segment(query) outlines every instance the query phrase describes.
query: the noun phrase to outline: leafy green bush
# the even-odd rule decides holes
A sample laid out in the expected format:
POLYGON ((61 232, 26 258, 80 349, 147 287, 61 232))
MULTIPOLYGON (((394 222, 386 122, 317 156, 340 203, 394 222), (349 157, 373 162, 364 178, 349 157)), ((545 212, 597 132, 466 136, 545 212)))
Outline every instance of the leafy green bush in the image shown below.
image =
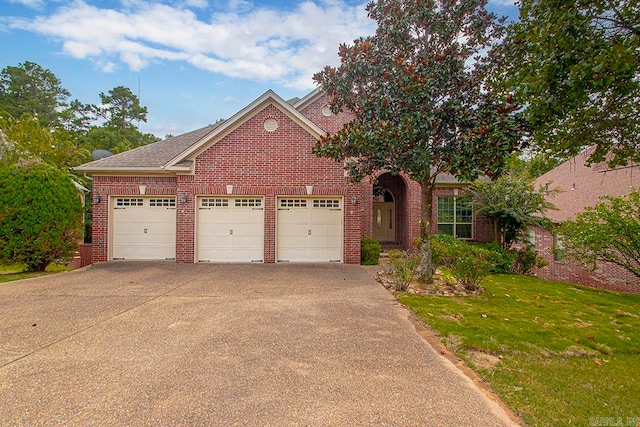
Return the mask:
POLYGON ((475 243, 477 246, 488 250, 487 259, 492 264, 491 273, 511 273, 515 257, 514 253, 501 248, 499 244, 495 242, 491 243, 475 243))
POLYGON ((450 235, 438 234, 432 236, 432 261, 434 266, 449 266, 458 256, 463 247, 466 243, 461 241, 450 235))
POLYGON ((395 249, 389 251, 388 256, 389 261, 392 267, 392 272, 396 280, 396 290, 401 291, 406 291, 411 283, 416 277, 415 271, 419 265, 420 259, 417 254, 395 249))
POLYGON ((381 244, 377 240, 370 238, 363 238, 361 241, 361 265, 378 265, 380 256, 381 248, 381 244))
POLYGON ((540 268, 545 266, 549 263, 537 254, 537 252, 528 247, 524 247, 520 248, 514 249, 511 251, 514 255, 513 272, 519 274, 529 274, 534 267, 540 268))
POLYGON ((65 260, 71 257, 82 237, 82 221, 83 209, 77 191, 70 178, 63 172, 47 165, 34 163, 0 167, 0 243, 0 263, 25 263, 28 271, 44 271, 49 264, 56 260, 65 260))
POLYGON ((468 244, 464 244, 460 246, 460 251, 449 266, 452 274, 463 287, 468 290, 474 291, 479 289, 481 281, 490 274, 493 264, 489 261, 490 251, 481 247, 468 244))

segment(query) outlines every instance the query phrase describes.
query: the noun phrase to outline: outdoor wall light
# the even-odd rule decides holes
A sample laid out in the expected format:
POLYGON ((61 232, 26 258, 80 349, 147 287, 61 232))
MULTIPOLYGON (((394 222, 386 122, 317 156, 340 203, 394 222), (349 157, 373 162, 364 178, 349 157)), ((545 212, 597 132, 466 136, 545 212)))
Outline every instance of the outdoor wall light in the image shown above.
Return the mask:
POLYGON ((93 202, 96 203, 100 203, 101 201, 101 196, 97 194, 93 195, 93 202))
POLYGON ((181 203, 186 203, 188 200, 188 195, 187 193, 183 193, 180 195, 180 199, 181 203))
POLYGON ((350 199, 352 204, 353 204, 354 202, 355 204, 357 199, 355 195, 352 195, 350 199))

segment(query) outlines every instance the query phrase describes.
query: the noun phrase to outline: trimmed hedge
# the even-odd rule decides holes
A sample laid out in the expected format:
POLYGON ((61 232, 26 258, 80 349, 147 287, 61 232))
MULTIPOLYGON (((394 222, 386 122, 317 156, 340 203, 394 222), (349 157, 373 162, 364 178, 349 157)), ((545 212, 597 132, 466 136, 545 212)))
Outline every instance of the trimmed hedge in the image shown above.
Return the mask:
POLYGON ((381 244, 377 240, 370 238, 365 238, 361 240, 361 265, 378 265, 381 251, 381 244))

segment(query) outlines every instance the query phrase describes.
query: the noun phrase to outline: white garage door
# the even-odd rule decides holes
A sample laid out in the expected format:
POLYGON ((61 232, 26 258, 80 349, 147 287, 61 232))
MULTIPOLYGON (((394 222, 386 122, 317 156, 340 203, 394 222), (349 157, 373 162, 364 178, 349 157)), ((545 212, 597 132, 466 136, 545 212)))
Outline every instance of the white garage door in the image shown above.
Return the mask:
POLYGON ((113 239, 112 258, 123 260, 156 260, 175 259, 176 249, 176 205, 175 198, 169 197, 144 198, 128 197, 119 197, 113 199, 112 232, 113 239))
POLYGON ((341 262, 343 250, 343 222, 342 199, 338 197, 328 198, 279 198, 277 216, 277 262, 341 262))
POLYGON ((198 202, 197 247, 197 256, 198 262, 263 262, 264 254, 264 210, 262 198, 216 197, 201 197, 198 202))

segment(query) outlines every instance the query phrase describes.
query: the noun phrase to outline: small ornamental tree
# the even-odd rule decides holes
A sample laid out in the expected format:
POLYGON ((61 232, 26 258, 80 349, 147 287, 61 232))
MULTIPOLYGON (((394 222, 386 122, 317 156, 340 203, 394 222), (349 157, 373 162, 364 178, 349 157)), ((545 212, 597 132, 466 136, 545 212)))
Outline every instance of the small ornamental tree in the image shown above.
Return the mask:
POLYGON ((489 182, 483 181, 477 181, 470 186, 469 191, 473 196, 475 202, 474 206, 476 213, 481 214, 491 221, 493 230, 494 242, 498 243, 502 249, 508 250, 515 241, 521 240, 523 234, 529 225, 535 225, 548 229, 552 223, 544 216, 545 211, 556 208, 553 204, 545 200, 544 191, 536 191, 531 181, 522 176, 508 174, 500 177, 494 181, 489 182))
POLYGON ((403 172, 421 185, 421 242, 420 280, 432 281, 431 248, 432 203, 435 180, 438 174, 448 172, 466 180, 472 180, 482 174, 495 175, 500 173, 508 156, 517 149, 523 132, 522 124, 514 114, 516 108, 509 99, 497 99, 489 82, 491 71, 489 55, 481 56, 498 43, 504 32, 503 21, 485 10, 486 0, 459 1, 451 0, 377 0, 366 6, 370 17, 379 23, 375 35, 355 40, 352 44, 338 47, 341 64, 338 68, 328 66, 313 77, 328 95, 334 112, 350 111, 356 118, 334 135, 323 137, 315 147, 316 154, 340 161, 347 161, 352 181, 358 181, 383 169, 395 174, 403 172))
POLYGON ((610 262, 618 265, 640 278, 640 190, 636 189, 624 197, 616 197, 604 196, 601 202, 577 215, 575 219, 564 221, 559 230, 563 237, 563 245, 566 256, 596 269, 598 261, 610 262))
POLYGON ((0 263, 24 263, 29 271, 43 271, 52 261, 69 259, 77 248, 78 243, 82 237, 82 223, 83 209, 76 189, 68 175, 51 166, 44 164, 31 163, 0 167, 0 244, 0 263))

